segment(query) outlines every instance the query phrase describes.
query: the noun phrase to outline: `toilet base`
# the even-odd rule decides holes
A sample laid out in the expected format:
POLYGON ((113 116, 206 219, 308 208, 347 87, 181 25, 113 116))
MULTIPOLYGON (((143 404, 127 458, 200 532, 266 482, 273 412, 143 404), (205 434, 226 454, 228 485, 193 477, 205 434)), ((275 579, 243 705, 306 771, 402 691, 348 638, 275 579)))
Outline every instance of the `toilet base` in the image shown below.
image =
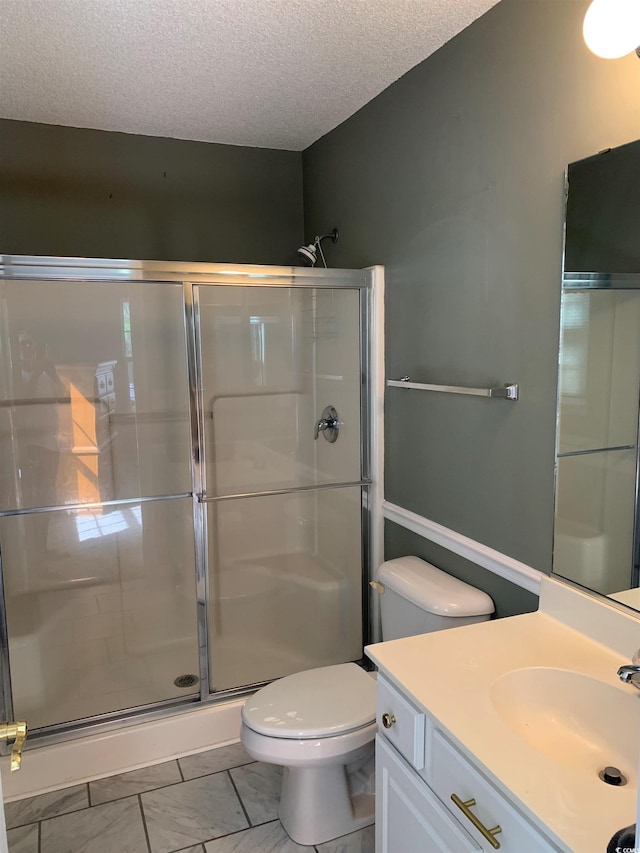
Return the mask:
POLYGON ((373 794, 350 794, 347 771, 344 764, 314 768, 284 767, 279 817, 288 835, 297 843, 303 845, 319 844, 350 833, 372 824, 375 818, 375 799, 373 794))
POLYGON ((278 814, 285 829, 291 838, 300 845, 315 845, 348 834, 373 823, 375 818, 374 795, 374 742, 377 726, 375 721, 357 730, 322 738, 281 738, 259 734, 242 722, 241 740, 248 754, 256 760, 283 766, 283 780, 278 814))

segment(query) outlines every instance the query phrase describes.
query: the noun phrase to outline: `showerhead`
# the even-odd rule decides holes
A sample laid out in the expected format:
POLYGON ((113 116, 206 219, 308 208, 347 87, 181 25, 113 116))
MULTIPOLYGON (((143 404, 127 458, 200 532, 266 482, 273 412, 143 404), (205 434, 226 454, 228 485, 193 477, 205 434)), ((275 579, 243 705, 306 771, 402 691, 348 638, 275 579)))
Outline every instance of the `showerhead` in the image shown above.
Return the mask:
POLYGON ((313 267, 315 265, 317 258, 317 252, 315 244, 310 244, 307 246, 303 246, 298 249, 298 254, 303 266, 309 266, 313 267))
POLYGON ((316 265, 318 252, 319 252, 325 268, 327 267, 321 244, 324 239, 330 238, 335 245, 338 239, 338 229, 334 228, 330 233, 320 236, 316 236, 313 244, 303 246, 298 249, 298 255, 303 265, 312 267, 316 265))

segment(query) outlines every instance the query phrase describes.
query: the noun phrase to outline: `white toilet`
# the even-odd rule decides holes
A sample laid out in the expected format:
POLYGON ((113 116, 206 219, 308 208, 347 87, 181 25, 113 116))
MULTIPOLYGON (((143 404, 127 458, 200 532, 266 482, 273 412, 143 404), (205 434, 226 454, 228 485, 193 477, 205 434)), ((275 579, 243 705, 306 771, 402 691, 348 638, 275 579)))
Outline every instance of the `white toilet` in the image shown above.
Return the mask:
MULTIPOLYGON (((289 836, 300 845, 319 844, 369 825, 374 822, 373 769, 374 740, 376 731, 376 687, 374 677, 352 662, 305 671, 285 677, 262 688, 245 703, 242 712, 241 742, 254 759, 283 766, 284 770, 279 810, 279 817, 289 836)), ((378 570, 373 586, 380 595, 383 640, 388 640, 488 620, 494 611, 493 601, 487 594, 458 580, 416 557, 408 556, 385 562, 378 570)))

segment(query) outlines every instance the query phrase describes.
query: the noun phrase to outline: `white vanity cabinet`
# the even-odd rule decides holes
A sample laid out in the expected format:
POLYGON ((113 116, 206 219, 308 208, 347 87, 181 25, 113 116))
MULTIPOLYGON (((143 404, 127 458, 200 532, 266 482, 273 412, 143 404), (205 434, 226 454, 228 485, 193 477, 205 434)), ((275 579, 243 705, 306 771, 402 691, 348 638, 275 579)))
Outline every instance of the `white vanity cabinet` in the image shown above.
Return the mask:
POLYGON ((376 853, 442 853, 449 851, 465 853, 482 849, 453 818, 431 790, 389 744, 383 735, 377 734, 376 742, 376 853))
POLYGON ((378 679, 378 698, 377 719, 379 730, 376 741, 376 853, 459 853, 500 850, 504 853, 550 853, 559 850, 534 826, 518 810, 447 737, 446 733, 426 714, 420 711, 409 697, 399 691, 381 674, 378 679))

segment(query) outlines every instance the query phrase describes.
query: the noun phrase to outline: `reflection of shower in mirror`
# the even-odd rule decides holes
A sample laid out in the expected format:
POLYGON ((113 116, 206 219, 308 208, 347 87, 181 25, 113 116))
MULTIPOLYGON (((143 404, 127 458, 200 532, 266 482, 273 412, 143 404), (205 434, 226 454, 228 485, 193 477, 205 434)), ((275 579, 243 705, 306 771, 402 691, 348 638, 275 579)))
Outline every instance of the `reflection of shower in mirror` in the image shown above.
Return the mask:
POLYGON ((556 452, 556 477, 553 573, 640 610, 639 578, 640 528, 638 508, 640 360, 640 203, 636 190, 640 176, 640 142, 634 142, 570 164, 567 169, 564 265, 561 302, 556 452))

